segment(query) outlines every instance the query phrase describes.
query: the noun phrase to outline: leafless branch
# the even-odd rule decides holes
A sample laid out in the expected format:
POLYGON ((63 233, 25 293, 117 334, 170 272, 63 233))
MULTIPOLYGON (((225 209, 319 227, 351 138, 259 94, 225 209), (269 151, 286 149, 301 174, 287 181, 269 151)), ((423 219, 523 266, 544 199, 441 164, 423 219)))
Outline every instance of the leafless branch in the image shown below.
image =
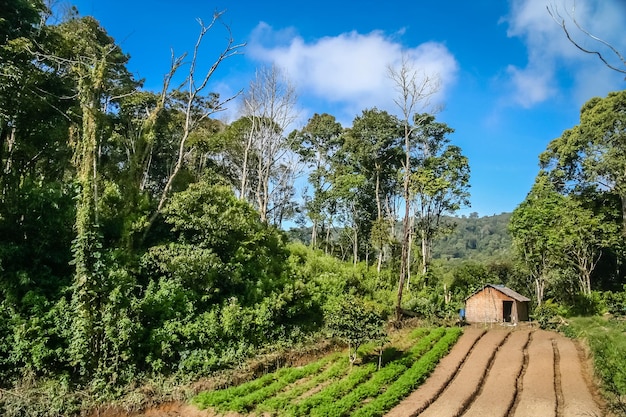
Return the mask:
POLYGON ((574 14, 575 8, 573 8, 572 12, 567 14, 577 28, 584 34, 595 41, 609 48, 622 63, 624 65, 625 69, 619 68, 609 62, 601 52, 597 50, 593 50, 585 48, 572 37, 568 29, 564 18, 555 6, 546 6, 548 12, 554 21, 561 27, 569 41, 578 49, 585 53, 595 55, 609 68, 622 74, 626 74, 626 60, 618 50, 608 42, 594 35, 580 25, 574 14))

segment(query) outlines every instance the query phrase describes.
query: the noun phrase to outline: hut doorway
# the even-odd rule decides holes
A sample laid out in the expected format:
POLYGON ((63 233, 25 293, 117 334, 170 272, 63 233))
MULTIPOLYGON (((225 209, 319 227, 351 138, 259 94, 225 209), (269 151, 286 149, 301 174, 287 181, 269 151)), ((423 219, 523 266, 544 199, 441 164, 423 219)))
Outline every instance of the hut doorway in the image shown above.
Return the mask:
POLYGON ((511 322, 512 320, 513 301, 505 301, 507 300, 503 301, 503 318, 504 322, 511 322))

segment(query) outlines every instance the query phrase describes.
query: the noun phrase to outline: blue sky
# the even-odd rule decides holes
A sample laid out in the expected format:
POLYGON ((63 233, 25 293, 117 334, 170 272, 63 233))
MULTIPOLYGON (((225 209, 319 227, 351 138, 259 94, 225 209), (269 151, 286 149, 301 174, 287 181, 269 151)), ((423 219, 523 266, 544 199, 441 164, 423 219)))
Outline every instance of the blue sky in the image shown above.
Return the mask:
MULTIPOLYGON (((256 68, 273 64, 280 66, 298 92, 298 121, 293 128, 301 128, 314 113, 332 113, 346 128, 363 109, 376 107, 398 115, 394 91, 386 74, 389 65, 397 65, 403 54, 412 56, 420 70, 440 78, 442 87, 432 103, 442 107, 436 118, 456 130, 450 137, 469 159, 471 170, 471 206, 460 213, 478 212, 480 216, 511 212, 526 196, 538 171, 538 156, 551 140, 578 123, 579 109, 588 99, 626 88, 625 76, 609 69, 593 56, 582 53, 571 44, 546 10, 547 6, 559 11, 576 39, 587 47, 595 49, 599 45, 576 29, 569 15, 574 15, 581 26, 626 54, 626 0, 571 0, 375 1, 332 1, 300 2, 229 0, 105 0, 74 0, 81 15, 93 15, 131 57, 129 68, 139 78, 145 79, 145 89, 160 90, 164 73, 168 72, 172 51, 177 55, 192 51, 199 32, 198 18, 209 23, 215 11, 224 11, 223 20, 230 28, 235 41, 247 43, 241 54, 224 61, 212 79, 210 88, 225 98, 248 86, 256 68)), ((208 35, 200 52, 203 64, 209 66, 225 45, 227 32, 217 25, 208 35)), ((221 117, 231 121, 237 117, 237 107, 235 103, 221 117)), ((626 67, 609 52, 602 49, 616 66, 626 67)))

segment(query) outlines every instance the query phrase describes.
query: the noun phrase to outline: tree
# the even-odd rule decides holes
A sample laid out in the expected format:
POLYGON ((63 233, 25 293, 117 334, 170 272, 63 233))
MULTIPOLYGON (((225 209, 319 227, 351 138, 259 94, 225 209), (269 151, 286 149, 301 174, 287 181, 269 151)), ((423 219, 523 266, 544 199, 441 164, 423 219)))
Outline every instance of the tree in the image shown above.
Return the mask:
POLYGON ((353 295, 349 295, 336 300, 327 316, 326 325, 330 332, 331 336, 339 338, 348 345, 348 354, 351 365, 357 360, 358 349, 363 343, 373 340, 379 340, 385 337, 384 321, 382 316, 371 307, 367 305, 364 301, 353 295))
POLYGON ((547 285, 551 284, 549 277, 555 275, 565 278, 562 282, 567 285, 566 289, 572 293, 590 294, 592 289, 592 276, 604 252, 617 248, 620 241, 619 227, 611 217, 610 209, 598 206, 596 196, 589 192, 582 194, 569 193, 564 195, 558 192, 546 171, 540 171, 533 188, 524 202, 513 212, 509 226, 515 249, 528 268, 534 281, 537 303, 541 305, 547 285))
POLYGON ((555 256, 558 260, 559 255, 565 255, 560 258, 566 267, 572 267, 578 277, 578 289, 582 294, 590 295, 592 288, 592 275, 605 250, 612 247, 616 247, 619 243, 619 226, 604 214, 604 210, 597 213, 585 205, 581 198, 575 195, 568 195, 565 199, 564 204, 559 207, 556 227, 554 231, 556 237, 555 241, 559 243, 555 256))
POLYGON ((335 117, 325 113, 320 115, 316 113, 309 120, 306 126, 301 131, 295 130, 290 134, 292 146, 303 162, 311 169, 308 179, 313 188, 313 195, 306 201, 305 206, 307 214, 312 223, 311 234, 311 245, 316 248, 320 226, 326 229, 326 245, 328 251, 328 240, 332 222, 331 203, 329 197, 331 171, 333 157, 341 146, 343 127, 336 121, 335 117))
POLYGON ((284 75, 276 66, 260 68, 243 97, 243 116, 249 119, 250 125, 245 144, 241 178, 240 197, 252 194, 262 221, 267 222, 270 210, 274 209, 270 204, 276 192, 282 187, 291 187, 290 180, 295 172, 289 140, 285 135, 285 131, 295 119, 296 115, 295 108, 297 98, 295 90, 284 75), (248 175, 254 172, 255 188, 251 190, 248 175))
POLYGON ((546 151, 539 156, 542 168, 549 171, 553 181, 565 189, 580 190, 590 186, 600 190, 613 191, 619 195, 622 206, 622 233, 626 236, 626 91, 610 92, 606 98, 593 98, 582 106, 579 125, 567 130, 559 137, 550 142, 546 151))
POLYGON ((52 29, 52 34, 58 41, 52 44, 50 50, 36 50, 35 56, 70 80, 75 89, 80 115, 80 124, 73 129, 74 155, 74 164, 77 174, 76 179, 79 190, 77 199, 75 227, 76 237, 73 244, 73 263, 76 269, 72 290, 73 321, 75 330, 70 349, 76 363, 86 375, 90 375, 100 367, 104 352, 105 336, 99 323, 102 318, 106 281, 98 212, 100 193, 99 165, 104 121, 115 97, 129 93, 136 85, 125 66, 129 59, 95 19, 73 17, 52 29))
POLYGON ((532 189, 526 198, 514 211, 510 219, 509 229, 513 239, 513 247, 527 267, 534 285, 536 299, 539 307, 542 303, 550 271, 554 268, 555 259, 553 255, 558 244, 558 240, 554 233, 558 217, 558 213, 564 202, 564 197, 557 193, 545 173, 541 171, 536 179, 532 189))
POLYGON ((404 214, 402 222, 402 232, 400 270, 398 284, 396 311, 397 320, 400 320, 402 312, 402 296, 409 269, 409 258, 411 238, 411 194, 410 190, 411 174, 411 158, 413 147, 412 138, 414 129, 421 124, 422 120, 413 115, 417 106, 426 107, 430 99, 439 89, 439 78, 426 75, 420 75, 409 60, 404 55, 400 67, 396 69, 389 67, 389 76, 396 88, 398 95, 394 101, 400 110, 402 119, 404 146, 404 160, 402 164, 402 181, 404 204, 404 214))
POLYGON ((431 256, 431 249, 432 241, 437 235, 450 230, 455 225, 445 221, 444 215, 452 215, 462 207, 469 205, 469 177, 470 171, 468 159, 462 155, 461 150, 458 146, 451 145, 447 135, 454 131, 445 124, 436 122, 434 116, 428 115, 417 115, 423 122, 414 132, 417 142, 414 166, 410 186, 415 208, 415 226, 421 240, 422 268, 422 273, 427 274, 431 256))
POLYGON ((167 102, 171 100, 173 107, 181 112, 183 119, 181 133, 177 140, 176 152, 173 164, 160 195, 156 209, 148 221, 144 236, 145 237, 168 199, 173 185, 184 164, 189 151, 189 140, 193 132, 201 126, 211 115, 224 110, 226 104, 234 99, 237 95, 222 99, 216 93, 203 94, 209 82, 223 61, 239 53, 239 51, 245 44, 235 42, 228 26, 224 25, 229 35, 225 46, 217 55, 209 69, 200 77, 196 76, 199 62, 199 49, 204 37, 216 24, 221 22, 221 17, 224 12, 216 12, 208 26, 199 20, 201 28, 191 58, 187 75, 183 82, 176 88, 170 91, 170 83, 183 64, 187 54, 177 57, 172 56, 172 64, 169 72, 165 77, 161 94, 157 105, 147 117, 145 128, 150 128, 154 125, 154 121, 162 110, 167 102))
MULTIPOLYGON (((374 244, 378 249, 378 257, 377 268, 379 273, 382 265, 384 244, 391 239, 396 218, 389 219, 390 212, 385 213, 384 207, 386 202, 393 198, 397 191, 397 173, 401 165, 402 153, 400 142, 402 132, 400 123, 397 118, 384 111, 375 108, 362 111, 361 115, 356 117, 353 122, 352 127, 345 132, 344 152, 348 157, 347 165, 352 166, 353 170, 362 174, 368 180, 364 185, 364 193, 375 200, 375 216, 370 216, 376 226, 373 230, 374 244)), ((367 229, 372 229, 372 225, 368 225, 367 229)))

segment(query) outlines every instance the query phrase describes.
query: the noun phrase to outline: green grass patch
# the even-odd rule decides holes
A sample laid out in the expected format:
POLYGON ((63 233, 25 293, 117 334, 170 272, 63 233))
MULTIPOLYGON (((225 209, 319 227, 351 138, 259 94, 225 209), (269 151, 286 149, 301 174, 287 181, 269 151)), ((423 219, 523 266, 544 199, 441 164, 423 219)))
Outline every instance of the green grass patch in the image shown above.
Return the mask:
POLYGON ((568 319, 569 325, 562 328, 563 332, 570 337, 585 340, 592 352, 595 371, 602 381, 603 389, 607 392, 610 402, 622 411, 626 413, 626 321, 613 319, 609 320, 598 316, 592 317, 575 317, 568 319))

